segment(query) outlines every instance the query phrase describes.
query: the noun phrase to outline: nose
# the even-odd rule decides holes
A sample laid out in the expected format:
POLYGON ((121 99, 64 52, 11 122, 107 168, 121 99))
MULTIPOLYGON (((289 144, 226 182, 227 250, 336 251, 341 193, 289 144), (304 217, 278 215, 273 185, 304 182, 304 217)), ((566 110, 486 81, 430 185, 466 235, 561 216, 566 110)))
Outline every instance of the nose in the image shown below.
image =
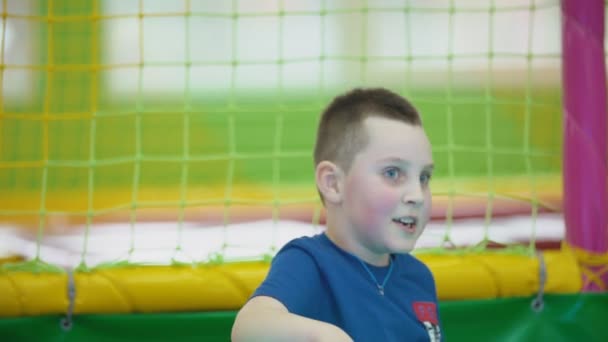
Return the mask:
POLYGON ((424 196, 422 186, 419 184, 412 184, 405 188, 402 200, 406 205, 412 205, 418 207, 422 205, 424 201, 424 196))

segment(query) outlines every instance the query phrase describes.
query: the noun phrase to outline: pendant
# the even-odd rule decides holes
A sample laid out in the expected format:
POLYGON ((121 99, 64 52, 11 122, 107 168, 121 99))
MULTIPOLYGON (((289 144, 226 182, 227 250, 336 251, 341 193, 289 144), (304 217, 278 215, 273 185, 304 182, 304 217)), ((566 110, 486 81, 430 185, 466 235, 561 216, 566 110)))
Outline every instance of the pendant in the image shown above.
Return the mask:
POLYGON ((379 285, 377 285, 378 289, 380 295, 384 296, 384 290, 383 286, 379 285))

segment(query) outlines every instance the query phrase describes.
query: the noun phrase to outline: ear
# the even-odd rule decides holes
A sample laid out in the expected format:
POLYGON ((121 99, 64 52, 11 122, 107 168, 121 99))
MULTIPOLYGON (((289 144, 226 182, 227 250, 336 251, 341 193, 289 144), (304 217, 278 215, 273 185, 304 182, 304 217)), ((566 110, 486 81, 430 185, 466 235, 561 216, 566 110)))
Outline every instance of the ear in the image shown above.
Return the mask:
POLYGON ((317 165, 315 174, 317 187, 323 196, 325 202, 328 203, 339 204, 342 200, 342 188, 341 184, 343 176, 341 169, 335 164, 329 161, 322 161, 317 165))

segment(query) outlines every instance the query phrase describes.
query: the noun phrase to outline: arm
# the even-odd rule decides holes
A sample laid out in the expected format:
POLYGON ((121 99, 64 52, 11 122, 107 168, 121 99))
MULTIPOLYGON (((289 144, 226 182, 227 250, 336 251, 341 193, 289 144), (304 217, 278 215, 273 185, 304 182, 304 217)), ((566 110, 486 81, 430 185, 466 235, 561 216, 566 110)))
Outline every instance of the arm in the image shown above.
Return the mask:
POLYGON ((252 299, 241 309, 236 318, 232 331, 232 341, 236 342, 255 341, 320 341, 352 341, 352 339, 341 329, 333 325, 301 316, 289 313, 286 307, 281 302, 271 297, 263 296, 259 296, 252 299))

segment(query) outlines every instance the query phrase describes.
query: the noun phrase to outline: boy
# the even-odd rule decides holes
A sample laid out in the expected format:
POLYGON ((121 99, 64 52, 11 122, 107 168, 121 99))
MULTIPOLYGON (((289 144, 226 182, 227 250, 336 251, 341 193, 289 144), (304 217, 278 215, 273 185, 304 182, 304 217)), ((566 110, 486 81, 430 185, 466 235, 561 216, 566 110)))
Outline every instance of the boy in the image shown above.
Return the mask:
POLYGON ((321 116, 314 154, 316 184, 326 209, 327 229, 323 234, 295 239, 282 248, 274 259, 269 274, 237 316, 232 331, 233 341, 440 341, 440 333, 434 280, 428 268, 409 254, 429 219, 431 204, 429 184, 433 167, 430 143, 422 126, 420 116, 412 105, 400 96, 385 89, 356 89, 334 99, 321 116))

